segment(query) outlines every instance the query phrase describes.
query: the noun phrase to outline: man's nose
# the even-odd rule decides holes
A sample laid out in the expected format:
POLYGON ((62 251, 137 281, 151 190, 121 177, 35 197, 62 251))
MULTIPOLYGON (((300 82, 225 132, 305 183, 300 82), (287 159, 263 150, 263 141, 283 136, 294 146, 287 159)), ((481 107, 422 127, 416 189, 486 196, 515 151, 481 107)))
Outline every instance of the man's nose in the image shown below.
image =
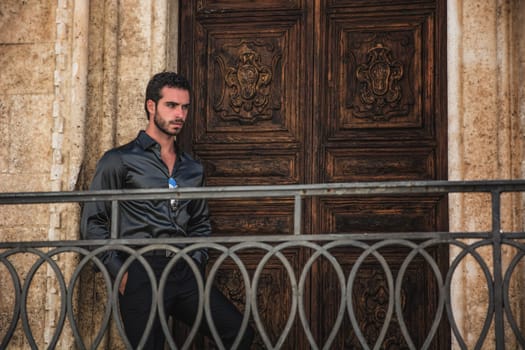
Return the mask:
POLYGON ((182 107, 180 106, 178 106, 175 110, 175 112, 176 116, 180 117, 184 117, 184 111, 182 107))

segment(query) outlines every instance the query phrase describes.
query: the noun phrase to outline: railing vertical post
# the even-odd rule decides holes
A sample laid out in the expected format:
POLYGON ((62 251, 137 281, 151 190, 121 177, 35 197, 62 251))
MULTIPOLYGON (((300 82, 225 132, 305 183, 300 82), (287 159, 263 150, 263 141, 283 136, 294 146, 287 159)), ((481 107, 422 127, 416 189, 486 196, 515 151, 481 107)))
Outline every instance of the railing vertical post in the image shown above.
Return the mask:
POLYGON ((301 225, 302 209, 302 197, 299 193, 295 195, 294 206, 294 235, 300 235, 302 229, 301 225))
POLYGON ((118 237, 118 210, 118 200, 112 200, 111 205, 112 205, 111 220, 111 238, 113 239, 117 239, 118 237))
POLYGON ((500 213, 501 209, 501 189, 491 190, 492 208, 492 231, 493 251, 494 299, 495 327, 496 345, 496 349, 501 350, 505 349, 505 344, 504 321, 503 317, 504 313, 503 296, 502 262, 501 243, 501 217, 500 213))

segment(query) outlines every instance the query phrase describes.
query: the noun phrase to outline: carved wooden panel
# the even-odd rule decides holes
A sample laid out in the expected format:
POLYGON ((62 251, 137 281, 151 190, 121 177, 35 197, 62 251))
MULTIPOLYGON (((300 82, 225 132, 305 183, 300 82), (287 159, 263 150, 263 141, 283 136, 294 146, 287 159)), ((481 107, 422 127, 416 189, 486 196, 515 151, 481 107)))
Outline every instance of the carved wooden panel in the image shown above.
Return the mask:
POLYGON ((279 9, 283 10, 288 9, 295 9, 300 8, 301 4, 304 0, 276 0, 254 1, 240 1, 218 0, 199 0, 197 3, 197 11, 200 13, 212 13, 216 11, 224 12, 225 11, 251 11, 265 9, 279 9))
POLYGON ((273 184, 277 183, 284 184, 291 184, 298 183, 300 178, 299 160, 300 156, 297 149, 292 149, 288 150, 284 148, 276 151, 271 149, 265 151, 257 150, 253 151, 245 150, 230 150, 226 152, 202 151, 199 156, 204 166, 207 177, 207 185, 226 185, 273 184))
POLYGON ((336 54, 330 56, 329 69, 335 88, 330 96, 327 110, 329 135, 334 138, 363 137, 371 138, 400 136, 411 139, 431 138, 433 131, 432 97, 433 92, 432 77, 433 47, 428 44, 432 42, 433 30, 432 13, 415 15, 394 13, 387 16, 378 15, 372 22, 354 14, 335 14, 328 16, 329 34, 328 49, 336 54))
MULTIPOLYGON (((258 287, 256 293, 258 312, 265 331, 272 344, 276 343, 285 327, 292 309, 292 300, 293 292, 287 271, 283 264, 278 258, 272 257, 264 266, 258 279, 258 287)), ((242 276, 237 266, 231 260, 226 260, 222 265, 216 277, 216 284, 228 298, 234 302, 239 310, 243 311, 245 307, 245 287, 242 281, 242 276)), ((241 258, 245 261, 247 266, 257 266, 266 251, 251 248, 248 252, 240 254, 241 258)), ((301 258, 299 249, 287 249, 282 252, 294 270, 299 271, 301 258)), ((293 327, 283 348, 297 349, 300 330, 298 327, 293 327)), ((267 349, 258 333, 251 348, 258 349, 267 349)), ((255 268, 247 268, 252 280, 255 268)), ((215 260, 213 253, 211 261, 215 260)), ((256 328, 252 321, 252 327, 256 328)))
MULTIPOLYGON (((272 257, 266 263, 257 280, 258 286, 256 293, 258 312, 265 331, 271 342, 275 344, 284 328, 292 309, 292 298, 293 292, 287 270, 278 258, 272 257)), ((234 261, 230 259, 226 259, 221 263, 213 281, 226 297, 233 302, 240 312, 244 312, 246 305, 246 288, 242 274, 234 261)), ((254 277, 255 268, 261 260, 266 251, 252 248, 236 252, 247 268, 251 284, 254 277)), ((297 275, 301 267, 301 251, 297 249, 286 249, 281 251, 283 255, 297 275)), ((302 337, 300 328, 294 326, 290 332, 288 340, 283 344, 283 349, 289 349, 302 348, 302 337)), ((192 344, 192 350, 216 349, 215 345, 208 339, 198 334, 192 344)), ((174 338, 180 347, 189 333, 189 328, 184 324, 176 322, 174 338)), ((267 349, 261 338, 260 333, 256 332, 252 349, 267 349)), ((210 250, 210 261, 208 265, 208 271, 219 256, 219 252, 210 250)), ((251 326, 256 330, 256 326, 252 319, 251 326)))
POLYGON ((333 149, 327 149, 325 157, 326 169, 322 182, 381 181, 386 178, 393 180, 403 181, 410 180, 422 180, 435 178, 435 151, 431 148, 421 148, 417 149, 404 148, 381 148, 372 150, 360 148, 356 149, 352 148, 344 149, 337 148, 333 149))
MULTIPOLYGON (((370 348, 374 347, 386 318, 390 294, 395 292, 389 289, 385 273, 382 269, 378 268, 376 259, 370 256, 359 268, 351 292, 351 299, 358 325, 370 348)), ((429 327, 422 320, 434 318, 435 307, 430 307, 435 301, 435 295, 432 290, 436 283, 435 278, 427 273, 428 264, 422 257, 416 257, 408 267, 403 280, 400 299, 406 325, 417 348, 421 347, 429 331, 429 327)), ((339 280, 331 264, 324 259, 320 264, 320 279, 319 300, 331 300, 338 301, 329 305, 318 305, 318 311, 324 321, 320 323, 319 341, 325 341, 337 316, 337 307, 341 297, 339 280)), ((355 334, 346 311, 341 328, 332 349, 359 349, 363 347, 355 334)), ((403 349, 408 348, 400 329, 395 313, 384 340, 381 345, 381 349, 403 349)), ((388 256, 390 268, 395 281, 401 263, 408 253, 406 249, 398 247, 380 251, 383 256, 388 256)), ((342 266, 345 275, 349 276, 353 263, 362 252, 356 249, 342 248, 335 252, 331 252, 341 261, 346 261, 342 266)), ((439 342, 434 340, 434 345, 439 342)))
POLYGON ((423 4, 428 4, 432 6, 437 2, 434 0, 327 0, 326 3, 329 8, 338 10, 342 9, 346 9, 354 7, 366 8, 368 6, 372 7, 394 5, 403 6, 403 10, 411 7, 414 8, 419 8, 423 4))
POLYGON ((295 96, 298 84, 298 70, 284 68, 291 67, 302 60, 296 47, 300 41, 300 22, 297 17, 273 22, 254 21, 234 24, 212 22, 205 20, 199 23, 199 51, 207 54, 199 56, 199 66, 202 67, 203 80, 208 82, 196 91, 196 102, 200 109, 200 117, 194 121, 197 129, 195 144, 245 142, 260 142, 270 137, 277 142, 299 142, 298 123, 298 102, 295 96))
POLYGON ((293 234, 294 227, 293 216, 293 200, 262 199, 252 200, 240 200, 214 200, 209 202, 210 206, 212 226, 214 234, 223 236, 232 235, 262 235, 285 234, 293 234))
POLYGON ((348 233, 371 232, 422 232, 435 230, 440 212, 440 206, 441 196, 410 196, 406 195, 395 197, 348 197, 326 198, 320 201, 321 213, 323 219, 320 225, 320 232, 343 232, 348 233))

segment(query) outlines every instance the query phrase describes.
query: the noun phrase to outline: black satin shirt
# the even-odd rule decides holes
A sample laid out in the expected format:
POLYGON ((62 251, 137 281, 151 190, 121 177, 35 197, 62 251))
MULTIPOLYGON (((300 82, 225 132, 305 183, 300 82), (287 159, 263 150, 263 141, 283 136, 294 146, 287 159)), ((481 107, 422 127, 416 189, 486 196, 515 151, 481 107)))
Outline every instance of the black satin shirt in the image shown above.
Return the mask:
MULTIPOLYGON (((211 231, 208 208, 206 200, 181 200, 175 207, 167 200, 139 200, 135 201, 119 201, 119 238, 146 238, 192 236, 209 236, 211 231)), ((160 155, 160 145, 143 131, 140 131, 136 139, 129 143, 106 152, 98 163, 90 190, 168 188, 169 172, 160 155)), ((84 239, 109 239, 111 223, 111 201, 104 202, 86 202, 82 212, 81 231, 84 239)), ((177 157, 171 176, 176 180, 178 187, 196 187, 204 185, 203 166, 184 152, 177 151, 177 157)), ((101 257, 111 275, 115 277, 123 263, 123 254, 110 250, 101 257)), ((208 256, 206 250, 197 250, 191 256, 201 264, 206 262, 208 256)))

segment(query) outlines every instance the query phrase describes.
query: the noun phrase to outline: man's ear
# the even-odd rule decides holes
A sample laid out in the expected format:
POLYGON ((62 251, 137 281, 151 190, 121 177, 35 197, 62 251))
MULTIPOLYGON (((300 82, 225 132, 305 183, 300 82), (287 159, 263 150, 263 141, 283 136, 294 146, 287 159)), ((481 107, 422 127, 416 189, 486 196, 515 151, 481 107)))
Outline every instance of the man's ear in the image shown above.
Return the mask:
POLYGON ((155 114, 156 108, 156 104, 153 100, 149 99, 150 100, 147 100, 146 104, 149 115, 155 114))

